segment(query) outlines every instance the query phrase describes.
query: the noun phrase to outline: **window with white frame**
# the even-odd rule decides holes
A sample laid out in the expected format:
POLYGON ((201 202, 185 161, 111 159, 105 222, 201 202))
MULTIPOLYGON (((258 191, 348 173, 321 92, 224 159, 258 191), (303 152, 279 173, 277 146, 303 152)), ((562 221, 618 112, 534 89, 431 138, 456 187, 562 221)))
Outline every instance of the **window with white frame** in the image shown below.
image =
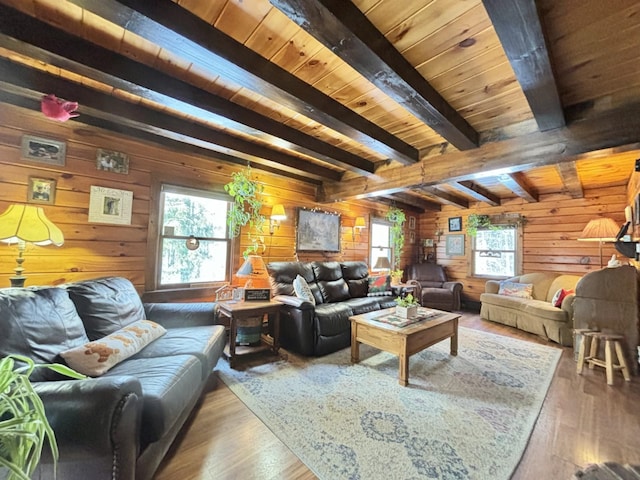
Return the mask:
POLYGON ((388 260, 389 265, 393 265, 393 253, 391 245, 391 238, 390 233, 391 225, 388 221, 373 218, 371 222, 371 228, 370 243, 371 247, 370 254, 370 263, 372 271, 389 271, 392 267, 376 268, 376 264, 379 258, 383 257, 388 260))
POLYGON ((227 281, 230 257, 230 241, 227 228, 226 215, 229 205, 223 194, 207 191, 163 184, 160 195, 159 244, 157 278, 157 285, 161 288, 186 286, 227 281), (191 247, 187 248, 188 239, 191 247))
POLYGON ((494 225, 494 228, 486 229, 478 229, 475 237, 472 237, 472 247, 471 251, 472 259, 472 273, 474 276, 493 277, 509 277, 517 275, 519 258, 518 245, 518 229, 516 225, 508 224, 503 225, 494 225))

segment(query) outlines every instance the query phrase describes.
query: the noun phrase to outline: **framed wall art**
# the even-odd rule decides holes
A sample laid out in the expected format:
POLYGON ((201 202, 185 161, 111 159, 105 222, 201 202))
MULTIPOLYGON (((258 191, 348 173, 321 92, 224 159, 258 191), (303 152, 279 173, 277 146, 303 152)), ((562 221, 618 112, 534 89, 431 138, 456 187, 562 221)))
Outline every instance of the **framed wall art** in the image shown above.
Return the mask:
POLYGON ((298 208, 297 215, 296 249, 299 251, 315 251, 336 252, 340 252, 340 215, 326 212, 298 208))
POLYGON ((54 204, 56 189, 56 181, 52 179, 33 177, 29 177, 28 187, 27 202, 31 203, 54 204))
POLYGON ((101 149, 97 149, 96 164, 97 169, 105 171, 123 174, 128 174, 129 168, 129 156, 120 152, 101 149))
POLYGON ((449 231, 452 232, 462 231, 462 218, 460 217, 453 217, 448 219, 449 225, 449 231))
POLYGON ((446 239, 445 254, 451 256, 459 256, 464 255, 465 249, 465 234, 456 234, 454 235, 447 235, 446 239))
POLYGON ((408 225, 410 230, 414 230, 416 227, 416 217, 410 215, 408 225))
POLYGON ((95 223, 106 223, 124 225, 131 225, 133 192, 97 186, 91 186, 90 194, 89 217, 88 221, 95 223))
POLYGON ((21 153, 22 158, 27 160, 54 165, 65 166, 66 146, 65 142, 28 135, 22 136, 21 153))

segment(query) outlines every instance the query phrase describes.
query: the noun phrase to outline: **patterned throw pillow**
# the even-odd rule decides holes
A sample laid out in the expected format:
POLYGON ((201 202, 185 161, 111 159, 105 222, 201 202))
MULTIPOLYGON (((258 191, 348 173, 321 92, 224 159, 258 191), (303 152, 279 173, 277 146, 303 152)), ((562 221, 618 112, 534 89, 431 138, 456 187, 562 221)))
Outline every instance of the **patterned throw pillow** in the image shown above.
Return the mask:
POLYGON ((138 352, 150 343, 166 333, 165 328, 154 322, 147 320, 139 320, 117 331, 102 338, 65 351, 60 354, 69 366, 79 372, 89 376, 100 376, 122 361, 138 352))
POLYGON ((508 281, 500 282, 499 295, 511 296, 532 299, 533 284, 527 284, 517 283, 508 281))
POLYGON ((301 298, 308 301, 314 305, 316 304, 315 299, 307 282, 302 276, 298 274, 293 282, 293 287, 297 297, 301 298))
POLYGON ((559 289, 554 295, 551 304, 556 307, 560 308, 562 304, 563 299, 568 295, 574 293, 574 290, 571 289, 567 290, 563 289, 559 289))
POLYGON ((374 276, 368 276, 368 293, 379 293, 383 292, 390 291, 390 275, 376 275, 374 276))

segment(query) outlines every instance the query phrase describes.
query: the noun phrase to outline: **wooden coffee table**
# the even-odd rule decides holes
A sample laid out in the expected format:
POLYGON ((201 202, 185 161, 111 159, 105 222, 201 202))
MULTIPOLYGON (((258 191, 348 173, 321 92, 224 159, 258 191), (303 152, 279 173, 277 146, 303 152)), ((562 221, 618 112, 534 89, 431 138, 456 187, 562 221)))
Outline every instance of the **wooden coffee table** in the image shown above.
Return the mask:
POLYGON ((350 317, 351 325, 351 360, 353 364, 359 362, 359 344, 363 343, 399 356, 399 384, 405 387, 408 383, 409 357, 414 354, 434 344, 451 337, 450 355, 457 355, 459 314, 441 311, 439 315, 404 327, 397 327, 374 319, 393 313, 396 309, 392 308, 383 310, 357 315, 350 317))

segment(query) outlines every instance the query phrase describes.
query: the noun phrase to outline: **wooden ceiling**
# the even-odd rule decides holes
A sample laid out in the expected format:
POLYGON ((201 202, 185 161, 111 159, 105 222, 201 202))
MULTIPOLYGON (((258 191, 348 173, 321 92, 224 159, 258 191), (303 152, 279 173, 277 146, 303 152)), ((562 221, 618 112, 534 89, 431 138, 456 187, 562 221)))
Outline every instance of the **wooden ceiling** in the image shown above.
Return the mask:
POLYGON ((48 93, 79 102, 81 115, 75 120, 243 165, 250 161, 253 166, 318 185, 318 202, 368 197, 422 210, 438 209, 442 204, 466 208, 475 201, 498 205, 505 198, 519 196, 534 203, 540 194, 563 191, 579 198, 585 189, 627 183, 640 151, 640 1, 562 0, 352 0, 155 0, 0 0, 0 101, 38 110, 41 96, 48 93))

